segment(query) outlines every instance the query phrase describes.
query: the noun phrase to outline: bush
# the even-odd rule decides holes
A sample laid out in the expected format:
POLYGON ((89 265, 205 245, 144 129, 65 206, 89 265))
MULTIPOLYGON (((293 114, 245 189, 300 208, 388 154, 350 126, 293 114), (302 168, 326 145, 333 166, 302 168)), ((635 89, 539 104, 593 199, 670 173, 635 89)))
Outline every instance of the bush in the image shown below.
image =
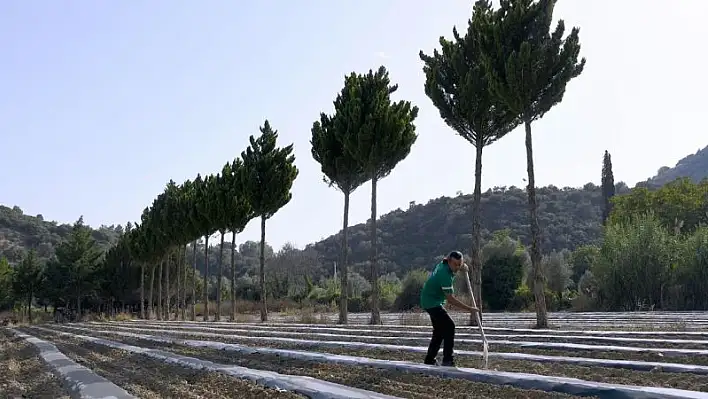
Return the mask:
POLYGON ((428 272, 424 270, 413 270, 407 274, 403 282, 402 290, 393 303, 393 308, 398 311, 406 311, 419 307, 421 291, 425 282, 429 276, 428 272))
POLYGON ((534 297, 533 293, 527 285, 523 284, 514 291, 514 295, 509 305, 508 309, 514 311, 520 311, 529 310, 533 307, 534 301, 534 297))

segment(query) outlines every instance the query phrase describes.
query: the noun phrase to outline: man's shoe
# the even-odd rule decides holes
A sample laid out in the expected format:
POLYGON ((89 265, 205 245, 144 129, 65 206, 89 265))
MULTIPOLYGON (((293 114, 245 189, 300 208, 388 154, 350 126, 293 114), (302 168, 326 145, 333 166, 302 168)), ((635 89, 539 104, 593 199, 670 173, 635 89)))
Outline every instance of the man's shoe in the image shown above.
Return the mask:
POLYGON ((439 365, 436 359, 431 360, 433 361, 427 360, 426 361, 425 359, 424 364, 429 365, 437 366, 439 365))
POLYGON ((442 366, 447 367, 456 367, 455 364, 454 360, 443 360, 442 365, 442 366))

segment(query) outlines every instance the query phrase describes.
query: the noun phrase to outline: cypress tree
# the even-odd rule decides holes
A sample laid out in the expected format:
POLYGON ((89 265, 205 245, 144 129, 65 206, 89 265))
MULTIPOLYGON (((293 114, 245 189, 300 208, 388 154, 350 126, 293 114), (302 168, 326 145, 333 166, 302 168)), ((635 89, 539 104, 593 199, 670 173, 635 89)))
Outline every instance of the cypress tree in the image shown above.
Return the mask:
POLYGON ((261 218, 260 263, 259 268, 261 311, 261 321, 267 321, 267 309, 265 279, 265 253, 266 221, 291 200, 292 196, 290 191, 299 171, 294 163, 295 159, 292 144, 282 148, 277 147, 277 133, 271 127, 267 119, 260 129, 261 135, 257 138, 250 136, 250 145, 241 155, 243 166, 240 173, 244 196, 252 208, 253 216, 261 218))
MULTIPOLYGON (((475 178, 472 209, 473 235, 471 250, 471 273, 473 289, 480 311, 483 301, 481 297, 482 281, 481 243, 481 195, 482 155, 484 147, 490 145, 514 129, 520 122, 519 118, 504 107, 489 91, 489 84, 486 72, 482 64, 477 27, 469 20, 466 34, 463 38, 453 26, 453 41, 440 37, 441 53, 435 49, 432 56, 426 55, 421 51, 419 55, 424 63, 423 69, 426 77, 425 92, 439 111, 441 118, 459 135, 476 148, 475 178)), ((492 12, 490 4, 485 1, 476 1, 472 14, 492 12)), ((471 317, 470 324, 476 324, 476 317, 471 317)))
POLYGON ((379 283, 378 246, 376 219, 377 187, 378 181, 388 176, 398 163, 407 157, 417 137, 413 123, 418 113, 418 108, 407 101, 391 102, 390 95, 398 89, 398 85, 391 85, 388 71, 382 65, 375 73, 371 70, 365 75, 352 74, 348 77, 351 90, 348 94, 358 106, 352 106, 347 118, 360 121, 361 127, 355 134, 347 135, 344 147, 372 182, 371 199, 371 218, 370 223, 371 233, 371 274, 372 290, 371 297, 371 324, 381 324, 379 308, 379 283))
POLYGON ((544 290, 544 278, 541 265, 540 237, 541 233, 538 221, 532 141, 532 123, 546 114, 554 106, 562 101, 568 82, 582 73, 585 63, 585 58, 578 61, 580 51, 579 28, 573 28, 568 36, 564 38, 565 24, 563 20, 558 21, 555 30, 551 31, 554 6, 558 0, 500 0, 500 9, 487 13, 478 13, 473 16, 473 22, 481 32, 479 40, 483 64, 489 78, 490 92, 512 113, 518 116, 524 124, 527 161, 528 185, 527 189, 531 236, 530 250, 538 328, 545 328, 548 324, 544 290))
POLYGON ((603 203, 602 222, 604 226, 611 211, 611 199, 615 194, 615 189, 614 178, 612 168, 611 156, 607 150, 606 150, 603 157, 602 176, 602 180, 601 184, 602 188, 603 203))

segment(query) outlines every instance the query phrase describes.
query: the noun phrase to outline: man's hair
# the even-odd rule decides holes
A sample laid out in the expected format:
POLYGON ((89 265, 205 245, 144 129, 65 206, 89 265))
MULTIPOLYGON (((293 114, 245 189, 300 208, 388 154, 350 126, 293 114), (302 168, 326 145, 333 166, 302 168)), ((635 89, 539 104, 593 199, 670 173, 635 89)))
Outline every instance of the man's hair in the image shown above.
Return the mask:
POLYGON ((463 256, 461 252, 457 251, 452 251, 448 256, 447 258, 449 259, 462 260, 463 256))

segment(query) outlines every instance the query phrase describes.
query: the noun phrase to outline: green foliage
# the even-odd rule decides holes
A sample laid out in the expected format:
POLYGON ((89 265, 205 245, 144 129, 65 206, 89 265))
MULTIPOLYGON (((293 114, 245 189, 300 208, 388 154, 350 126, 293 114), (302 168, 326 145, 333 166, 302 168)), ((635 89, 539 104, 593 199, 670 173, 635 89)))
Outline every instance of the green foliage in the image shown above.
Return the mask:
POLYGON ((488 0, 478 0, 476 8, 491 11, 475 13, 473 20, 480 33, 479 38, 482 58, 489 80, 491 93, 501 101, 509 110, 527 123, 540 118, 563 99, 567 83, 582 73, 585 63, 585 59, 578 60, 580 51, 579 28, 573 28, 568 36, 564 38, 565 24, 563 20, 558 20, 555 29, 551 31, 554 10, 557 0, 501 0, 499 9, 492 11, 488 0))
POLYGON ((708 225, 708 178, 699 183, 694 183, 688 178, 682 178, 671 182, 656 190, 651 190, 645 187, 636 187, 627 195, 617 196, 612 199, 613 210, 608 221, 613 224, 624 223, 650 212, 654 214, 662 226, 672 231, 693 232, 700 224, 708 225))
POLYGON ((544 257, 542 263, 543 270, 547 283, 548 290, 555 294, 559 300, 566 289, 570 287, 572 282, 571 278, 572 272, 569 262, 569 258, 571 257, 571 253, 567 250, 563 250, 558 252, 554 251, 544 257))
POLYGON ((599 305, 609 309, 636 310, 640 308, 663 307, 664 284, 668 281, 675 266, 676 239, 652 214, 639 216, 627 223, 609 225, 606 230, 603 243, 600 250, 600 255, 592 271, 599 285, 599 305))
MULTIPOLYGON (((24 214, 20 207, 16 206, 12 208, 0 205, 0 257, 5 257, 11 265, 18 264, 29 249, 35 249, 37 256, 45 261, 53 256, 56 246, 70 235, 72 228, 70 224, 60 224, 54 221, 46 221, 41 215, 33 216, 24 214)), ((105 250, 117 242, 118 238, 124 229, 121 225, 109 225, 90 230, 99 247, 105 250)))
POLYGON ((579 285, 580 279, 589 271, 599 255, 599 247, 592 245, 583 245, 574 250, 571 254, 569 261, 570 268, 572 273, 571 276, 571 280, 577 285, 579 285))
POLYGON ((605 223, 611 211, 611 199, 615 194, 615 188, 614 177, 612 167, 611 157, 608 151, 605 151, 603 159, 602 176, 601 184, 604 202, 603 207, 603 224, 605 223))
POLYGON ((61 243, 56 250, 56 257, 57 261, 55 268, 65 285, 64 297, 75 299, 80 313, 80 304, 84 296, 89 291, 96 287, 96 272, 102 253, 91 236, 91 232, 83 223, 83 218, 79 218, 72 228, 72 232, 68 240, 61 243))
POLYGON ((482 249, 482 291, 489 310, 494 311, 504 310, 510 307, 515 296, 515 292, 521 284, 525 265, 528 263, 528 255, 518 241, 512 239, 507 231, 496 232, 492 239, 482 249))
POLYGON ((411 310, 420 306, 420 297, 423 286, 429 276, 429 272, 425 270, 419 269, 410 271, 405 277, 402 284, 402 288, 400 294, 396 297, 393 308, 398 311, 406 311, 411 310))
MULTIPOLYGON (((430 200, 427 204, 414 204, 406 210, 398 209, 381 216, 378 221, 380 246, 379 259, 384 273, 393 272, 402 277, 413 269, 427 269, 451 248, 467 248, 472 239, 472 211, 473 195, 461 195, 456 197, 442 197, 430 200)), ((537 190, 539 205, 539 222, 545 233, 540 244, 544 251, 573 249, 586 244, 599 243, 601 239, 601 212, 602 200, 600 187, 590 183, 579 189, 573 188, 542 187, 537 190)), ((516 238, 526 247, 530 242, 527 211, 526 191, 516 187, 495 187, 482 194, 481 230, 482 240, 490 240, 494 231, 508 229, 510 236, 516 238)), ((366 275, 371 245, 369 225, 362 223, 350 227, 350 239, 352 270, 366 275)), ((340 255, 341 232, 312 245, 319 254, 323 263, 330 264, 337 261, 340 255)))
MULTIPOLYGON (((515 128, 519 123, 519 119, 507 111, 489 91, 487 72, 482 62, 478 27, 470 19, 465 35, 461 36, 453 26, 453 40, 448 40, 442 37, 438 40, 442 51, 434 50, 432 57, 420 51, 419 56, 424 63, 425 85, 425 92, 438 110, 442 119, 463 138, 475 146, 483 147, 491 144, 515 128)), ((490 5, 485 2, 476 2, 473 13, 489 13, 490 5)))
POLYGON ((267 119, 260 129, 261 135, 257 138, 250 136, 250 145, 241 155, 243 162, 241 170, 241 180, 244 196, 249 202, 255 216, 267 219, 271 217, 280 209, 289 202, 292 197, 291 190, 292 185, 298 174, 298 170, 294 163, 295 159, 292 144, 282 148, 277 148, 277 132, 272 129, 267 119))
POLYGON ((12 290, 13 274, 13 270, 10 265, 6 258, 0 256, 0 311, 5 310, 12 307, 13 294, 12 290))
POLYGON ((353 73, 345 79, 345 87, 349 88, 350 101, 355 102, 357 106, 351 106, 347 119, 363 121, 356 134, 345 136, 346 142, 344 147, 363 170, 369 178, 379 180, 387 176, 399 162, 406 158, 417 138, 414 122, 418 114, 418 108, 407 101, 392 102, 390 96, 398 90, 398 85, 391 85, 389 74, 385 67, 381 66, 375 73, 371 69, 365 76, 353 73))

